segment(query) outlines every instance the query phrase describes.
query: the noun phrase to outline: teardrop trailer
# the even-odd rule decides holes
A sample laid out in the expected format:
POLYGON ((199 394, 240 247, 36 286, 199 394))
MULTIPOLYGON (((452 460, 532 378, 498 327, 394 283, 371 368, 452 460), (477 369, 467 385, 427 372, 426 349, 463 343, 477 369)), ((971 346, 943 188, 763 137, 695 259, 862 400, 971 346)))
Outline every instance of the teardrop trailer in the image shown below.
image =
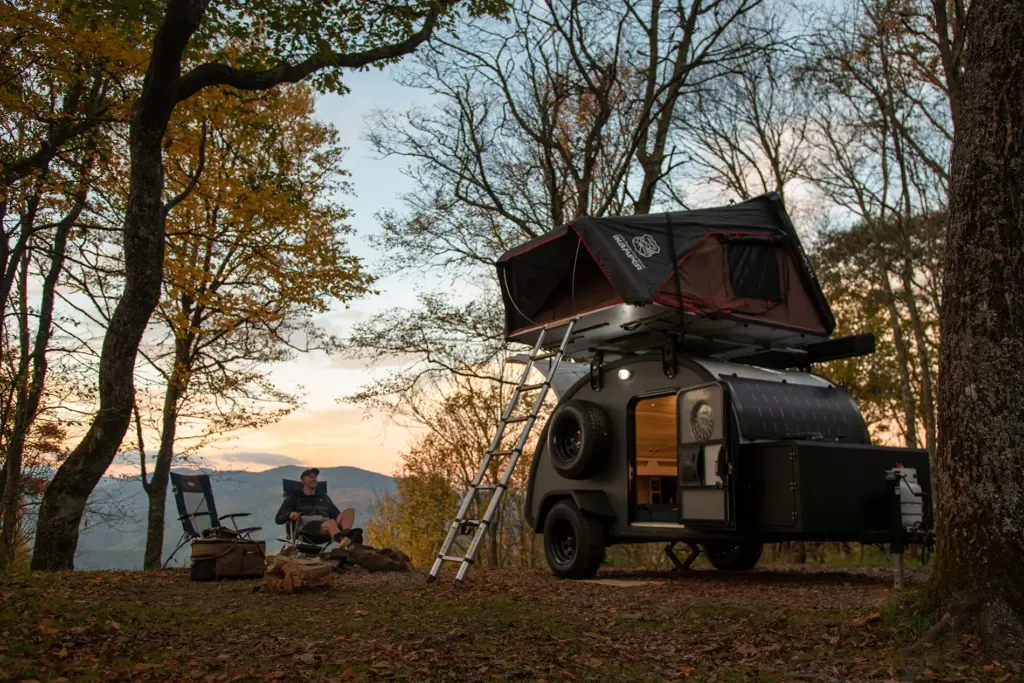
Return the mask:
POLYGON ((932 545, 928 451, 873 445, 863 416, 847 391, 811 371, 816 364, 874 353, 874 336, 867 334, 833 338, 834 317, 778 195, 769 193, 741 203, 712 209, 635 216, 579 219, 507 252, 496 262, 505 310, 505 339, 533 346, 533 351, 514 359, 524 364, 523 375, 429 575, 434 580, 443 561, 460 561, 459 581, 468 569, 550 387, 559 401, 540 435, 529 473, 524 518, 543 537, 548 565, 558 578, 591 578, 602 564, 607 545, 659 542, 679 569, 688 568, 702 550, 717 570, 753 569, 765 543, 788 541, 850 541, 888 545, 895 558, 897 586, 902 583, 903 551, 909 544, 932 545), (492 497, 482 520, 467 520, 469 498, 489 490, 492 497), (482 485, 483 472, 496 456, 510 459, 497 485, 482 485), (529 389, 541 390, 528 417, 512 417, 517 399, 529 389), (499 451, 506 427, 526 423, 513 449, 499 451), (474 534, 465 557, 447 555, 456 535, 474 534), (525 384, 533 368, 546 377, 540 385, 525 384), (684 562, 674 552, 679 542, 691 548, 684 562))

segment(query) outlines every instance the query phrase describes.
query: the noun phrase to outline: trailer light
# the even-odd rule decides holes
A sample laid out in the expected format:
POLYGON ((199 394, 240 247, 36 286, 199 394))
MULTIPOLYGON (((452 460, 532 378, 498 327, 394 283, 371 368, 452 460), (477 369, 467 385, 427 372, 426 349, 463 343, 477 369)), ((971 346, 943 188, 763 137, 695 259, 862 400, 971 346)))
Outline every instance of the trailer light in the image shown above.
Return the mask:
POLYGON ((715 423, 714 418, 714 411, 711 405, 704 401, 700 401, 694 407, 691 416, 691 426, 693 433, 697 440, 702 441, 708 441, 713 435, 715 423))
POLYGON ((624 368, 619 369, 617 375, 620 380, 628 380, 632 375, 631 370, 624 368))

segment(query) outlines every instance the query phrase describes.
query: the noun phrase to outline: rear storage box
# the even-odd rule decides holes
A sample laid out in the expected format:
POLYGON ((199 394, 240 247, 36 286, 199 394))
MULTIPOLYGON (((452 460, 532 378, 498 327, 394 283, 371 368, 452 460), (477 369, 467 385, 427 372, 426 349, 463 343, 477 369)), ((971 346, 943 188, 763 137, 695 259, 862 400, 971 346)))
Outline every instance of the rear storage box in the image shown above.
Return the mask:
POLYGON ((803 536, 857 537, 874 532, 887 533, 891 528, 891 511, 886 502, 886 471, 899 466, 916 468, 922 490, 930 490, 928 454, 926 450, 818 441, 774 441, 743 444, 739 450, 737 504, 738 532, 803 536))
POLYGON ((266 554, 265 550, 266 542, 261 541, 212 538, 210 539, 196 539, 192 543, 191 579, 195 581, 207 581, 228 578, 260 578, 264 575, 266 554))

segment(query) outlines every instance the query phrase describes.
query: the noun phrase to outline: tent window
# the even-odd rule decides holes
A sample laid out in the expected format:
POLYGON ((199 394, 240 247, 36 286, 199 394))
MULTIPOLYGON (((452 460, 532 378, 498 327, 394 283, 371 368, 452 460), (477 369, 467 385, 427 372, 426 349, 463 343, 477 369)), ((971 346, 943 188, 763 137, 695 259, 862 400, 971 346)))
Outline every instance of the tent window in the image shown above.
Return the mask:
POLYGON ((776 246, 769 243, 760 242, 756 243, 729 240, 725 245, 733 294, 738 297, 764 300, 772 302, 781 302, 783 298, 782 293, 778 250, 776 246))

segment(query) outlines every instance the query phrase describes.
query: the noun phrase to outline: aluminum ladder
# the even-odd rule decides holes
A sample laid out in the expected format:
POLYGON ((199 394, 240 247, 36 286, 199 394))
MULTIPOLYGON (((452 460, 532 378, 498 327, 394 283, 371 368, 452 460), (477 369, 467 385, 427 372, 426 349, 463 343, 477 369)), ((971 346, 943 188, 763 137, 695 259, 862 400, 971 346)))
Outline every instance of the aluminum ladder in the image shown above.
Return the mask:
POLYGON ((458 512, 438 553, 428 576, 428 582, 436 581, 444 562, 456 562, 460 564, 455 581, 460 584, 473 563, 479 548, 497 511, 523 449, 541 409, 553 376, 563 356, 579 316, 545 326, 541 330, 511 397, 498 423, 496 433, 475 476, 470 482, 461 502, 458 512), (476 528, 465 556, 448 555, 460 530, 476 528), (526 384, 535 361, 553 359, 546 380, 535 384, 526 384), (507 463, 496 484, 483 485, 483 479, 494 459, 508 456, 507 463), (466 519, 471 506, 479 492, 491 493, 484 515, 480 519, 466 519), (519 417, 511 417, 522 395, 535 389, 539 392, 528 415, 519 417), (514 447, 509 450, 498 450, 505 435, 506 426, 525 423, 514 447), (545 351, 544 343, 548 332, 564 325, 566 330, 556 351, 545 351))

